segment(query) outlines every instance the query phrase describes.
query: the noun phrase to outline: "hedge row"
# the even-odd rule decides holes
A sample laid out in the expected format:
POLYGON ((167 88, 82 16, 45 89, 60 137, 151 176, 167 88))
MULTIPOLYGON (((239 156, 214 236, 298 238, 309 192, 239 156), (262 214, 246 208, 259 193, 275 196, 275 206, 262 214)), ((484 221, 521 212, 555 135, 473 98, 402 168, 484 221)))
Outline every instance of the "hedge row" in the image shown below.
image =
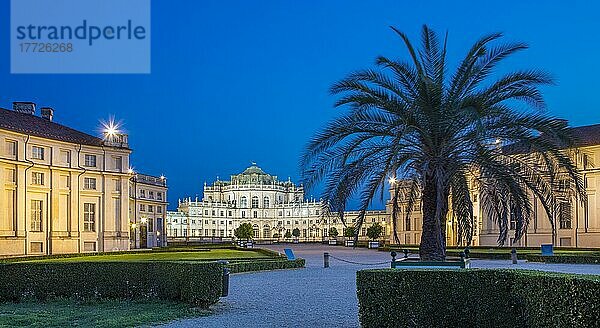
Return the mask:
POLYGON ((528 260, 526 261, 535 262, 558 263, 583 264, 600 264, 600 256, 580 255, 565 255, 543 256, 535 254, 529 254, 524 257, 528 260))
POLYGON ((600 321, 600 277, 549 273, 534 271, 507 270, 405 270, 383 269, 385 270, 366 270, 357 272, 357 291, 359 303, 359 316, 362 327, 596 327, 600 321))
POLYGON ((241 261, 233 263, 228 264, 227 266, 230 270, 231 273, 236 273, 256 271, 276 270, 281 269, 288 269, 301 268, 305 266, 305 259, 287 260, 279 260, 241 261))
POLYGON ((206 307, 217 302, 221 294, 223 265, 213 262, 161 262, 45 262, 25 262, 0 264, 0 301, 18 302, 28 300, 43 300, 55 298, 72 298, 84 300, 111 299, 151 299, 155 298, 189 303, 201 307, 206 307))

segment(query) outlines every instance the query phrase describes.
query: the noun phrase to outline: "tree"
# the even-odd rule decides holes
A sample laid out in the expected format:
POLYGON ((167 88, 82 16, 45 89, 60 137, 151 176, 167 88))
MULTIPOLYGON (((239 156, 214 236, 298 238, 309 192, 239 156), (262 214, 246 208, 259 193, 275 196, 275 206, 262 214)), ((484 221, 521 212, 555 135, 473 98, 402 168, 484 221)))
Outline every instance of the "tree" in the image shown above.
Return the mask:
POLYGON ((331 227, 329 230, 329 236, 335 238, 337 237, 339 233, 338 232, 336 228, 335 227, 331 227))
POLYGON ((298 228, 294 228, 292 232, 292 235, 296 238, 298 238, 300 235, 300 230, 298 228))
POLYGON ((551 219, 563 194, 555 188, 557 181, 569 180, 570 191, 585 199, 582 181, 570 156, 564 149, 572 148, 575 140, 565 121, 544 114, 545 103, 539 87, 553 83, 549 74, 536 70, 523 70, 506 73, 496 79, 491 79, 497 64, 507 57, 528 47, 522 43, 497 44, 502 35, 498 33, 485 36, 474 43, 452 74, 447 74, 446 54, 447 34, 441 41, 433 30, 424 25, 422 32, 422 47, 417 51, 405 33, 393 28, 408 50, 408 61, 394 60, 381 56, 376 59, 376 68, 355 72, 332 86, 331 93, 341 96, 334 105, 348 109, 312 138, 301 160, 304 184, 308 189, 324 181, 323 201, 334 212, 343 213, 349 198, 357 196, 360 202, 356 228, 361 226, 371 200, 388 188, 388 178, 392 192, 392 220, 396 221, 400 199, 406 203, 405 217, 410 217, 414 205, 421 204, 423 216, 419 254, 422 260, 445 260, 446 224, 450 214, 457 222, 459 239, 470 243, 472 237, 473 209, 470 187, 475 186, 479 191, 481 205, 485 215, 499 226, 498 244, 506 242, 511 218, 516 222, 515 237, 517 241, 522 237, 535 210, 532 201, 534 195, 551 219))
POLYGON ((344 237, 349 237, 347 238, 354 237, 355 233, 355 228, 351 226, 350 227, 346 227, 344 230, 344 237))
POLYGON ((243 223, 234 230, 234 236, 239 239, 244 240, 248 240, 252 238, 254 234, 253 228, 251 224, 249 223, 243 223))
POLYGON ((289 230, 287 230, 284 236, 286 239, 290 239, 292 236, 289 230))
POLYGON ((374 223, 373 225, 367 228, 367 237, 372 240, 376 240, 379 239, 383 232, 383 227, 378 223, 374 223))

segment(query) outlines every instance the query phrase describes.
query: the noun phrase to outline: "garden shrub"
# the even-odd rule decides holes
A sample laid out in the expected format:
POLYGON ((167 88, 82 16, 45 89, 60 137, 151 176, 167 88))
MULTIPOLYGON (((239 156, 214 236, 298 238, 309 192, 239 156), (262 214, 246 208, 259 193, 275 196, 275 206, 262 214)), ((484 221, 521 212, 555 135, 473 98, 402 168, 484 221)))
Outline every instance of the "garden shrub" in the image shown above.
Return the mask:
POLYGON ((273 260, 264 260, 256 261, 258 260, 239 261, 226 265, 230 270, 231 273, 237 273, 255 271, 263 271, 270 270, 287 269, 300 268, 304 267, 305 263, 304 259, 289 260, 285 259, 275 259, 273 260))
POLYGON ((359 317, 362 327, 586 327, 597 326, 600 319, 600 277, 517 270, 408 270, 386 269, 384 270, 366 270, 357 272, 357 291, 359 303, 359 317))
POLYGON ((580 264, 600 264, 600 256, 596 255, 586 255, 582 254, 572 255, 562 255, 562 254, 551 256, 544 256, 536 254, 529 254, 524 257, 529 261, 532 262, 563 263, 580 264))
POLYGON ((223 265, 213 262, 175 262, 161 261, 159 262, 21 262, 0 264, 0 301, 18 302, 28 300, 43 300, 55 298, 74 298, 83 300, 112 299, 160 299, 190 303, 196 306, 206 307, 218 301, 222 290, 223 265))

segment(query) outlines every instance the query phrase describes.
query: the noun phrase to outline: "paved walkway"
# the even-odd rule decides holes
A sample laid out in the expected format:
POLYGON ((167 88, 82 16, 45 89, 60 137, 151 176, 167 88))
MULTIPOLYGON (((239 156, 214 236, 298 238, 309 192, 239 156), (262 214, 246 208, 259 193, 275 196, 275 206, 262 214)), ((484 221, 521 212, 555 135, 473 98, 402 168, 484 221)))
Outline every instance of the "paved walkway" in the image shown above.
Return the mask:
MULTIPOLYGON (((388 268, 390 263, 368 266, 346 263, 332 258, 329 269, 323 269, 323 252, 328 251, 332 256, 356 262, 369 263, 386 262, 390 260, 389 253, 363 249, 355 249, 314 244, 276 245, 268 247, 283 254, 283 248, 292 248, 297 256, 306 259, 306 269, 249 273, 232 275, 230 279, 230 294, 213 307, 214 314, 204 317, 172 322, 166 327, 354 327, 358 327, 358 310, 356 294, 355 271, 367 268, 388 268)), ((566 272, 600 274, 600 265, 580 265, 529 263, 521 262, 513 266, 510 261, 480 260, 473 260, 472 266, 479 268, 514 268, 566 272)))

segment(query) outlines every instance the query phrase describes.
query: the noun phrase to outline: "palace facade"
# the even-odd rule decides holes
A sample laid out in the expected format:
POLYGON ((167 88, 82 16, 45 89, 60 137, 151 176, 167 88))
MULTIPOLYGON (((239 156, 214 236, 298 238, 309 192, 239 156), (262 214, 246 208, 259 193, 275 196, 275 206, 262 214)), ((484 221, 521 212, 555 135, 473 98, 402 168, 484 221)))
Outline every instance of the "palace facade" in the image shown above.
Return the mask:
MULTIPOLYGON (((505 246, 521 246, 538 247, 542 244, 552 243, 557 246, 570 247, 600 247, 600 198, 596 195, 600 188, 600 124, 587 126, 573 127, 572 131, 577 140, 574 148, 566 150, 576 165, 583 178, 587 196, 587 203, 583 201, 574 195, 567 196, 561 206, 561 213, 552 218, 557 231, 553 238, 551 223, 540 202, 533 195, 534 214, 525 234, 518 243, 514 241, 515 229, 515 221, 510 222, 509 229, 509 236, 505 246)), ((471 187, 471 196, 474 206, 474 229, 472 245, 494 246, 498 244, 499 229, 497 225, 484 215, 479 198, 479 194, 476 187, 471 187)), ((420 211, 420 204, 415 206, 414 210, 408 219, 405 215, 406 203, 400 195, 398 204, 401 210, 395 223, 398 232, 398 236, 400 244, 419 244, 422 228, 422 215, 420 211)), ((450 211, 447 222, 447 245, 466 244, 457 239, 457 226, 450 211)), ((387 211, 391 214, 391 202, 387 203, 387 211)), ((389 190, 393 199, 393 189, 389 190)), ((404 183, 400 181, 395 183, 404 183)))
POLYGON ((162 191, 163 198, 160 203, 162 213, 142 213, 130 208, 130 203, 136 203, 139 197, 129 195, 130 186, 138 184, 138 176, 130 170, 128 136, 113 130, 106 130, 100 138, 70 128, 53 121, 54 112, 53 108, 41 108, 41 116, 36 116, 36 104, 29 102, 14 102, 12 110, 0 108, 0 226, 0 255, 11 256, 114 251, 126 250, 140 245, 130 241, 130 236, 138 235, 141 227, 134 224, 143 218, 152 218, 153 227, 160 228, 158 217, 166 212, 166 182, 157 189, 162 191))
MULTIPOLYGON (((202 200, 188 198, 179 201, 177 211, 167 213, 167 234, 172 240, 184 238, 190 240, 196 240, 220 238, 233 238, 235 229, 242 223, 251 223, 254 229, 254 238, 258 240, 284 240, 285 234, 291 234, 295 228, 300 231, 299 241, 320 241, 328 238, 328 233, 333 226, 342 237, 344 225, 336 213, 329 215, 322 213, 322 205, 319 200, 305 199, 303 186, 297 185, 290 180, 280 181, 277 176, 267 174, 254 163, 239 174, 231 176, 230 180, 224 181, 218 179, 211 185, 205 184, 202 200)), ((365 217, 365 224, 359 233, 360 239, 366 239, 366 228, 374 223, 380 223, 384 228, 384 239, 389 239, 389 215, 384 211, 368 211, 365 217)), ((358 215, 357 210, 344 213, 348 225, 355 223, 358 215)))

